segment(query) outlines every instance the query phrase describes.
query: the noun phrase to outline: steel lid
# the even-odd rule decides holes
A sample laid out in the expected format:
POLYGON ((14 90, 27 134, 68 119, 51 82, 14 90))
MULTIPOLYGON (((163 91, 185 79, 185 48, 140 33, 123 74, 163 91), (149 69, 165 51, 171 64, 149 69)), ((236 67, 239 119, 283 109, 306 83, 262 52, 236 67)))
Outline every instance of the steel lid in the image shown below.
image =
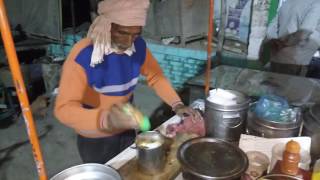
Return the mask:
POLYGON ((236 99, 235 97, 236 104, 232 105, 225 105, 219 104, 212 102, 207 99, 205 104, 208 106, 213 108, 217 110, 224 111, 237 111, 247 109, 249 108, 250 100, 250 98, 246 95, 240 92, 232 90, 224 90, 226 91, 234 95, 235 95, 236 99))
POLYGON ((245 172, 248 167, 248 159, 245 153, 239 148, 230 143, 218 139, 210 138, 196 138, 187 141, 180 146, 178 152, 178 159, 182 166, 183 170, 196 176, 201 177, 207 179, 227 179, 238 178, 245 172))

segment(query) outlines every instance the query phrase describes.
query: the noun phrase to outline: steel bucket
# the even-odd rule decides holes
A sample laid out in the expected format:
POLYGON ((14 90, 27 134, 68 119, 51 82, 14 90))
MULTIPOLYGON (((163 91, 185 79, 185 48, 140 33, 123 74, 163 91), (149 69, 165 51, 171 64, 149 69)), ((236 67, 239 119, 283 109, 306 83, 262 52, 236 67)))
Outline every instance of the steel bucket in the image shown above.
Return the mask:
POLYGON ((247 113, 249 108, 250 98, 243 94, 239 92, 231 90, 226 90, 235 95, 236 95, 236 99, 237 105, 221 105, 211 102, 207 100, 205 102, 205 111, 204 115, 206 132, 206 136, 211 137, 222 139, 231 142, 235 142, 239 141, 241 133, 245 133, 246 125, 247 113))

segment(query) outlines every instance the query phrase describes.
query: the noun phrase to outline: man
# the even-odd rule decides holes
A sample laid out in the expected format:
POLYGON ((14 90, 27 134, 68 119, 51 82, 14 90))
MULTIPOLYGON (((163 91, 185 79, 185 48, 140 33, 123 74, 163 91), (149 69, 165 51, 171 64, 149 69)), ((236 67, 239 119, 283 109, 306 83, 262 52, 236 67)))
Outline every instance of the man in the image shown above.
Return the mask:
POLYGON ((159 97, 172 107, 173 111, 180 116, 187 114, 198 120, 201 116, 194 110, 184 105, 179 97, 163 74, 158 64, 147 47, 145 42, 140 36, 142 28, 145 24, 147 11, 149 6, 149 0, 105 0, 99 3, 98 10, 99 15, 95 20, 91 26, 88 33, 88 38, 82 40, 75 45, 71 51, 64 64, 60 83, 59 92, 55 106, 55 115, 61 122, 75 130, 78 134, 77 144, 81 158, 86 163, 92 162, 97 163, 104 163, 113 157, 134 142, 135 134, 134 129, 138 128, 137 122, 122 112, 122 107, 123 103, 130 102, 133 96, 133 91, 137 83, 140 74, 145 76, 149 86, 154 89, 159 97))
POLYGON ((303 1, 299 0, 287 0, 282 5, 277 16, 273 20, 268 28, 267 37, 271 46, 271 71, 282 73, 305 76, 307 71, 307 68, 312 58, 312 57, 320 46, 320 15, 319 11, 320 7, 320 0, 307 0, 303 1))

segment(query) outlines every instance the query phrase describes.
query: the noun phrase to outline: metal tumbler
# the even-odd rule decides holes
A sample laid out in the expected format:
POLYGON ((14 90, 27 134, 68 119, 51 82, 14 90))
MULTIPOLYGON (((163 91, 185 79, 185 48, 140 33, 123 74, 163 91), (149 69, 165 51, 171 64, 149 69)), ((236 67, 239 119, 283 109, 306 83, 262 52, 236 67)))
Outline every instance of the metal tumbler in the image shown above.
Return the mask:
POLYGON ((165 149, 164 145, 165 141, 164 137, 158 132, 156 131, 148 131, 142 133, 137 136, 136 141, 137 150, 138 164, 138 169, 143 173, 152 175, 156 174, 160 172, 164 169, 166 157, 165 156, 165 149))

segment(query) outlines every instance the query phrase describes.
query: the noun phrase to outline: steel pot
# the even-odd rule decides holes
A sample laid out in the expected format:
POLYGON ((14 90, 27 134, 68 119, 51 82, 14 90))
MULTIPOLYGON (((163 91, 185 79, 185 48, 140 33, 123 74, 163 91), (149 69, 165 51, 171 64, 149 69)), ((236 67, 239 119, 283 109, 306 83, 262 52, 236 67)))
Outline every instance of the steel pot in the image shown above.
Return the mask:
POLYGON ((204 116, 206 132, 206 136, 210 137, 217 138, 232 142, 237 142, 240 138, 240 134, 245 133, 246 125, 247 113, 249 108, 250 98, 243 94, 239 92, 231 90, 226 90, 236 96, 236 103, 238 104, 232 105, 222 105, 211 102, 207 100, 205 102, 205 111, 204 116))
POLYGON ((92 163, 86 163, 88 164, 83 164, 75 166, 72 167, 62 171, 50 179, 51 180, 122 180, 122 179, 119 173, 114 169, 112 167, 100 164, 92 163))
POLYGON ((208 138, 195 138, 187 141, 182 144, 179 148, 177 154, 178 159, 181 165, 182 169, 183 178, 187 180, 234 180, 239 179, 244 174, 248 167, 248 159, 245 153, 239 148, 228 142, 222 140, 206 137, 208 138))
POLYGON ((270 121, 258 118, 254 113, 255 112, 249 112, 248 114, 247 129, 249 134, 262 137, 271 138, 280 138, 295 137, 299 136, 300 127, 302 122, 302 120, 301 115, 298 115, 298 116, 294 122, 286 122, 288 123, 280 122, 270 121))

